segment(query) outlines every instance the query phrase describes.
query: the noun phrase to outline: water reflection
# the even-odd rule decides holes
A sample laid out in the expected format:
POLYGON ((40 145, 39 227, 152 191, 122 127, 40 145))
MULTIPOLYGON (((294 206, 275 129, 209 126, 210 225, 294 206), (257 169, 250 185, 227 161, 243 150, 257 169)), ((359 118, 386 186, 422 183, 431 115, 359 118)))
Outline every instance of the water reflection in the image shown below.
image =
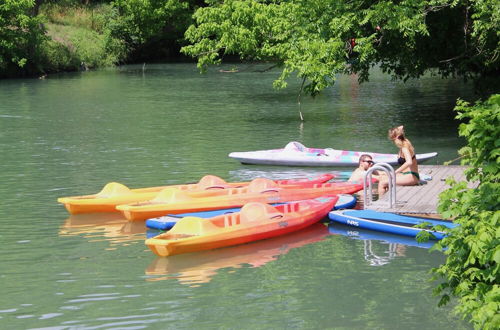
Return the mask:
POLYGON ((363 240, 364 248, 364 260, 371 266, 382 266, 388 264, 392 260, 399 257, 405 257, 407 246, 410 246, 422 248, 429 248, 433 246, 435 242, 430 241, 421 243, 417 242, 414 237, 408 237, 361 229, 343 225, 330 223, 328 226, 328 231, 332 234, 338 234, 346 236, 353 239, 363 240))
POLYGON ((240 268, 246 265, 253 267, 259 267, 277 259, 281 255, 288 253, 291 249, 303 246, 321 240, 329 234, 327 226, 321 223, 317 223, 307 228, 295 233, 257 242, 231 247, 169 257, 158 257, 149 265, 145 271, 146 275, 150 275, 147 280, 150 281, 156 281, 170 279, 176 279, 182 284, 186 284, 192 286, 197 286, 202 283, 208 283, 221 269, 228 268, 240 268))
POLYGON ((101 213, 97 214, 82 214, 72 215, 65 220, 64 224, 60 227, 59 236, 81 236, 90 242, 109 241, 111 246, 120 245, 126 245, 131 242, 145 239, 146 228, 144 222, 132 222, 127 220, 119 213, 101 213))
POLYGON ((384 242, 379 242, 382 244, 375 244, 379 241, 373 240, 363 240, 364 246, 364 258, 370 266, 382 266, 389 263, 393 259, 397 257, 405 257, 406 246, 402 244, 394 243, 388 243, 388 245, 384 242), (377 251, 377 246, 382 247, 382 251, 377 251))

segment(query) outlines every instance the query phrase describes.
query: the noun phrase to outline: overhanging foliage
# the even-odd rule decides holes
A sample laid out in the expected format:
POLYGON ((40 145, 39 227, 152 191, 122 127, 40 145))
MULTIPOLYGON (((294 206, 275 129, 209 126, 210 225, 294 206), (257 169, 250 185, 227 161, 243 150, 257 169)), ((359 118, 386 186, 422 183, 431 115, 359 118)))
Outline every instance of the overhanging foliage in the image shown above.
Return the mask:
POLYGON ((196 23, 187 30, 186 37, 192 44, 183 48, 183 52, 198 59, 198 65, 203 71, 208 65, 220 63, 224 55, 238 55, 241 59, 270 61, 282 66, 282 73, 275 82, 275 87, 286 87, 286 80, 293 72, 308 82, 306 89, 312 95, 333 84, 337 73, 357 73, 362 81, 368 80, 369 68, 379 64, 383 70, 398 78, 406 79, 420 76, 430 69, 445 77, 458 75, 466 77, 489 76, 498 74, 500 49, 498 30, 500 23, 500 3, 493 0, 472 1, 460 0, 449 1, 441 0, 368 1, 306 0, 278 1, 207 0, 208 7, 198 9, 194 15, 196 23))

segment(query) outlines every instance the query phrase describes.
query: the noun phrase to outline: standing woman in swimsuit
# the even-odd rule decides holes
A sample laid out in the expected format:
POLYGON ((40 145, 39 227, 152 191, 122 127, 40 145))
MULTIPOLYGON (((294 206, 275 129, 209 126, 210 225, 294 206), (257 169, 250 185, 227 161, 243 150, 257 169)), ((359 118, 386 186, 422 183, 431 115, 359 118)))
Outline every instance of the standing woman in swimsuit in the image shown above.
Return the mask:
POLYGON ((412 185, 418 185, 420 180, 417 162, 413 146, 409 140, 405 137, 404 130, 404 126, 401 126, 390 129, 388 133, 389 138, 394 142, 399 149, 398 156, 398 162, 401 166, 395 171, 396 175, 396 184, 405 186, 412 185))

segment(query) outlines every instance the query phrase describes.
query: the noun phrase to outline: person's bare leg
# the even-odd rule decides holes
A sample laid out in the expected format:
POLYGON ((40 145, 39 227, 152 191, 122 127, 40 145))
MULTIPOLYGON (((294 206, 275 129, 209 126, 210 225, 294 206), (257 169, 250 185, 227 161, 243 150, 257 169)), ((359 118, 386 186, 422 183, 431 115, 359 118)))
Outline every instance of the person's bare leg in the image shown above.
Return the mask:
POLYGON ((386 176, 382 177, 379 177, 378 190, 379 197, 383 195, 387 192, 388 188, 388 181, 386 176))
POLYGON ((409 174, 404 174, 398 173, 396 176, 396 184, 402 186, 409 186, 418 185, 419 182, 413 175, 409 174))

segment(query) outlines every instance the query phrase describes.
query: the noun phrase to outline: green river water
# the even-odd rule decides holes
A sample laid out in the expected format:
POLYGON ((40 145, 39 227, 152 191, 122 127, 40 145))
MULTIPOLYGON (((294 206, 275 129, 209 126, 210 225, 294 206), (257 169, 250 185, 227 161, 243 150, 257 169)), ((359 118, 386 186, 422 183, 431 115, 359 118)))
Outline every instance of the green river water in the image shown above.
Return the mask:
POLYGON ((116 214, 69 215, 57 201, 57 197, 95 193, 108 182, 116 181, 133 188, 198 181, 205 174, 217 175, 228 181, 244 181, 261 176, 272 178, 311 177, 330 170, 345 180, 351 168, 309 168, 242 165, 227 157, 230 152, 284 147, 288 141, 299 141, 307 146, 379 152, 397 152, 387 137, 387 128, 403 124, 418 153, 436 151, 440 154, 427 164, 438 164, 457 157, 457 150, 464 142, 457 137, 457 123, 451 110, 458 96, 472 97, 471 87, 457 80, 445 80, 430 76, 404 83, 394 81, 374 69, 369 83, 358 85, 355 76, 339 77, 335 86, 316 98, 302 97, 301 108, 305 121, 300 123, 297 96, 301 81, 290 81, 288 89, 273 91, 271 85, 279 72, 254 72, 264 66, 244 66, 240 73, 224 73, 215 68, 201 76, 193 64, 158 64, 124 67, 107 70, 56 75, 43 79, 0 80, 0 329, 256 329, 469 329, 469 325, 452 314, 451 307, 438 308, 432 290, 436 283, 429 282, 429 270, 444 261, 444 254, 412 245, 412 241, 397 241, 398 237, 370 235, 358 240, 340 233, 359 235, 364 233, 320 224, 298 233, 270 240, 230 248, 165 258, 156 257, 143 243, 147 233, 143 222, 128 222, 116 214))

